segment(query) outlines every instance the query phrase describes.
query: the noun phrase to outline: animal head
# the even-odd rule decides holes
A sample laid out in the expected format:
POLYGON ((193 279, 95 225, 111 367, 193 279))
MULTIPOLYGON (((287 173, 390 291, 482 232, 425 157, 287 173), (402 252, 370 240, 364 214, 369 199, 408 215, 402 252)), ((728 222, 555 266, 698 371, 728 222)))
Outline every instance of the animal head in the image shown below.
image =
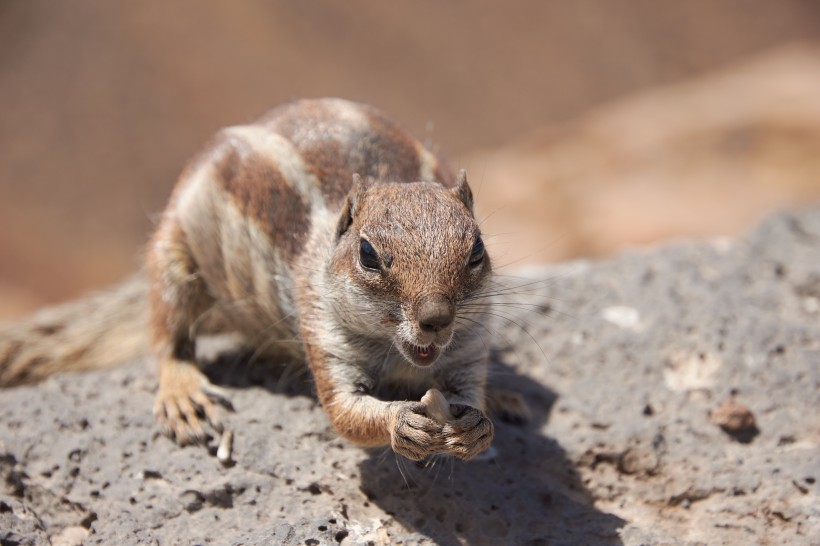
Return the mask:
POLYGON ((341 308, 350 312, 342 320, 359 334, 392 342, 412 365, 427 367, 434 363, 451 342, 460 324, 456 319, 462 306, 488 282, 491 271, 490 259, 485 250, 478 224, 473 215, 473 199, 466 177, 462 170, 455 186, 450 189, 434 182, 393 183, 364 180, 357 176, 343 206, 336 228, 336 243, 330 268, 344 280, 343 293, 337 296, 347 300, 341 308))

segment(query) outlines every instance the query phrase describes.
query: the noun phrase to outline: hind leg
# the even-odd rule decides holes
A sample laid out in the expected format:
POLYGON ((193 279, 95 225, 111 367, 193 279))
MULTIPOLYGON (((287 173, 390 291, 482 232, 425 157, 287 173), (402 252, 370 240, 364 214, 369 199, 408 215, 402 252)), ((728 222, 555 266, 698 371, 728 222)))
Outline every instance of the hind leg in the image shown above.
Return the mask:
POLYGON ((198 320, 214 303, 199 272, 182 230, 172 219, 165 217, 152 243, 148 261, 150 280, 150 305, 153 340, 159 368, 159 389, 154 408, 154 414, 166 435, 173 437, 179 444, 202 443, 207 437, 202 422, 203 416, 217 433, 223 431, 216 407, 205 393, 214 389, 195 363, 195 330, 198 320))
POLYGON ((511 390, 496 388, 487 388, 485 395, 486 406, 491 415, 503 421, 513 424, 523 424, 527 423, 531 420, 532 416, 531 410, 521 394, 511 390))

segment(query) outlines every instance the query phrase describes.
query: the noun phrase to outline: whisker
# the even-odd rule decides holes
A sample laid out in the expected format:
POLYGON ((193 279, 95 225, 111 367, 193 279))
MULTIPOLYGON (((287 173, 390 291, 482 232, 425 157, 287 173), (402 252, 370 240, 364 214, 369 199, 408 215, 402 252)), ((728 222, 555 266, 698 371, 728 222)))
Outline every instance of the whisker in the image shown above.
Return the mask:
POLYGON ((488 219, 489 219, 493 216, 502 211, 510 207, 508 206, 510 205, 505 205, 498 207, 478 221, 478 224, 480 228, 488 219))
MULTIPOLYGON (((543 288, 549 286, 545 280, 532 280, 534 281, 522 282, 517 284, 507 283, 495 283, 483 288, 468 296, 468 298, 472 298, 490 295, 521 294, 525 290, 534 290, 543 288)), ((530 292, 533 294, 540 294, 537 292, 530 292)))
MULTIPOLYGON (((457 315, 456 320, 466 321, 482 328, 491 336, 502 338, 513 351, 519 367, 524 367, 523 359, 517 349, 510 342, 508 337, 504 333, 499 330, 494 330, 482 322, 461 315, 457 315)), ((484 345, 486 350, 489 351, 490 347, 482 336, 478 336, 484 345)))
MULTIPOLYGON (((525 261, 527 261, 543 253, 552 247, 561 240, 566 238, 566 235, 557 234, 555 237, 544 245, 533 250, 533 251, 514 260, 495 266, 495 269, 503 269, 525 261)), ((505 233, 505 235, 516 235, 516 233, 505 233)), ((542 264, 545 260, 540 260, 542 264)))
POLYGON ((560 310, 553 306, 548 305, 519 302, 510 302, 490 301, 479 303, 469 303, 462 305, 462 308, 470 310, 499 307, 502 308, 519 310, 540 315, 541 316, 554 318, 555 315, 559 315, 565 318, 575 321, 580 321, 579 317, 570 313, 560 310))
POLYGON ((409 489, 410 487, 410 483, 405 473, 405 469, 403 467, 403 457, 395 453, 395 458, 398 470, 405 484, 405 487, 409 489))
MULTIPOLYGON (((474 311, 469 314, 483 314, 497 317, 497 318, 508 321, 516 326, 533 341, 538 348, 545 360, 550 361, 545 352, 540 344, 532 334, 526 328, 510 317, 499 312, 481 311, 474 311)), ((528 326, 530 326, 525 320, 524 323, 528 326)))

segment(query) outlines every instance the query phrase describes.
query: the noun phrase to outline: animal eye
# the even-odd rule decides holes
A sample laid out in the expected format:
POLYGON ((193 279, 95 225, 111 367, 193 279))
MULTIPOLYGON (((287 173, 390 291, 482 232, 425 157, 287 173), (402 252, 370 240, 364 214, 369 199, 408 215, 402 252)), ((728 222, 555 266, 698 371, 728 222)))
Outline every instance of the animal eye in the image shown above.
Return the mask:
POLYGON ((379 271, 380 269, 380 265, 378 255, 372 245, 366 239, 361 239, 360 244, 360 249, 359 260, 362 266, 367 269, 379 271))
POLYGON ((478 236, 472 248, 469 260, 469 266, 476 266, 480 264, 483 260, 485 255, 485 249, 484 244, 480 236, 478 236))

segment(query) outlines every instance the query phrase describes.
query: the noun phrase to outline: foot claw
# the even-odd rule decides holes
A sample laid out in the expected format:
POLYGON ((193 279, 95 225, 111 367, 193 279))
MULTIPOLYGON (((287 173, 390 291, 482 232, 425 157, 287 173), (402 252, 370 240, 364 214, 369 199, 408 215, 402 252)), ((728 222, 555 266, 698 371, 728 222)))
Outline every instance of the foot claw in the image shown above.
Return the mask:
POLYGON ((464 460, 472 459, 490 447, 494 434, 494 428, 492 422, 478 409, 463 405, 453 404, 450 409, 457 419, 444 425, 442 432, 444 439, 444 451, 464 460))
POLYGON ((204 389, 202 391, 198 391, 191 394, 190 397, 194 404, 196 404, 198 411, 202 413, 211 427, 217 432, 221 434, 224 428, 217 410, 211 400, 208 391, 204 389))
POLYGON ((393 428, 391 432, 391 448, 398 454, 410 460, 417 461, 429 455, 439 453, 441 449, 440 442, 442 425, 424 415, 424 406, 420 404, 408 404, 399 411, 393 428))
POLYGON ((235 411, 229 398, 229 394, 226 390, 211 383, 206 379, 204 384, 201 386, 201 390, 210 402, 218 404, 230 411, 235 411))
POLYGON ((210 385, 204 375, 192 364, 176 361, 164 363, 160 376, 160 388, 154 408, 154 413, 164 434, 176 440, 180 445, 197 444, 206 444, 211 437, 203 428, 202 423, 203 417, 212 429, 221 435, 224 429, 216 408, 206 393, 217 392, 206 387, 210 385))

